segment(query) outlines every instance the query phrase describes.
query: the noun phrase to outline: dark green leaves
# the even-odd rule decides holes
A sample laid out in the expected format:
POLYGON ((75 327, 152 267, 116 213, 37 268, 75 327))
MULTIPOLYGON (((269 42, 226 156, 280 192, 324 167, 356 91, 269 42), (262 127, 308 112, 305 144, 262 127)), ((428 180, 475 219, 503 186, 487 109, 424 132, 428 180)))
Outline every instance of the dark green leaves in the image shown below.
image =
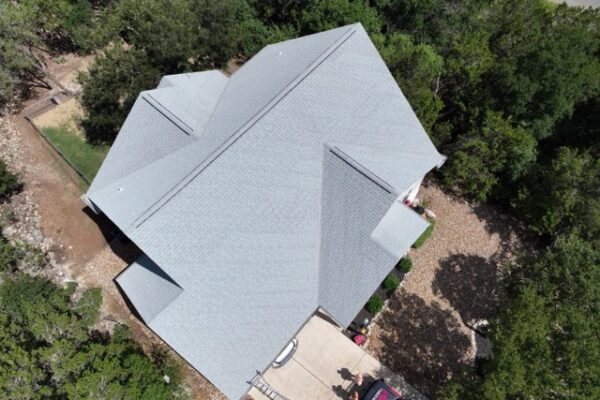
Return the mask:
POLYGON ((172 361, 163 362, 159 369, 129 337, 127 330, 119 325, 112 336, 105 333, 93 331, 92 325, 96 320, 101 301, 99 290, 85 291, 74 299, 74 286, 62 289, 43 278, 21 274, 17 278, 4 281, 0 286, 0 392, 12 399, 84 398, 105 399, 171 399, 180 394, 175 366, 172 361), (172 383, 166 384, 163 380, 163 374, 169 374, 172 383))

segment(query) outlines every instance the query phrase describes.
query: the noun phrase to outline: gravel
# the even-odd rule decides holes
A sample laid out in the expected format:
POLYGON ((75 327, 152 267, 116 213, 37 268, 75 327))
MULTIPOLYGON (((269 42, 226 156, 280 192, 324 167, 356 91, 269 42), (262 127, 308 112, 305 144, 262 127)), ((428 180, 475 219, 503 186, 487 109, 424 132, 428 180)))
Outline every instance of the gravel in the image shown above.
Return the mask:
POLYGON ((433 398, 438 387, 464 366, 473 366, 477 356, 489 354, 489 342, 468 327, 494 317, 507 299, 500 277, 500 271, 503 263, 514 258, 521 247, 516 222, 488 206, 469 203, 446 194, 433 183, 421 189, 419 196, 437 216, 436 225, 433 234, 421 248, 408 252, 414 263, 412 271, 408 274, 401 286, 372 325, 367 350, 405 378, 420 391, 433 398))

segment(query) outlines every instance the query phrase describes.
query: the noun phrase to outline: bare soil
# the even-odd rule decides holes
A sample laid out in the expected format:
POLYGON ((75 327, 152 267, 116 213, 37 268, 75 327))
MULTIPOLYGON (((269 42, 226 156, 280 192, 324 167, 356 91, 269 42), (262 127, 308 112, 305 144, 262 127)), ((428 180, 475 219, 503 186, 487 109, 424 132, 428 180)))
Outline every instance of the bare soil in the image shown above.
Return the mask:
POLYGON ((496 315, 506 301, 506 297, 501 280, 501 268, 503 263, 514 258, 521 248, 517 223, 488 206, 472 204, 449 196, 436 186, 431 184, 422 188, 419 197, 427 201, 437 216, 435 228, 432 235, 422 247, 409 253, 414 263, 412 271, 407 275, 401 287, 389 301, 386 308, 373 323, 368 344, 368 351, 430 398, 435 398, 436 390, 462 368, 473 365, 476 355, 490 350, 480 347, 487 345, 477 340, 474 331, 466 326, 471 322, 489 319, 496 315))
POLYGON ((64 126, 68 127, 70 131, 74 132, 80 137, 84 138, 84 134, 80 126, 79 121, 84 117, 84 110, 76 98, 71 98, 66 101, 43 113, 33 118, 32 121, 39 129, 64 126))
MULTIPOLYGON (((34 129, 22 113, 0 118, 0 150, 10 169, 18 173, 24 184, 24 190, 12 200, 18 207, 17 221, 12 224, 15 237, 23 236, 36 245, 44 244, 43 249, 52 254, 55 262, 46 273, 57 281, 74 280, 83 288, 98 287, 102 289, 103 301, 98 328, 110 330, 117 323, 126 323, 131 329, 133 338, 147 350, 164 343, 137 318, 120 293, 113 279, 140 253, 133 245, 124 245, 119 239, 113 240, 115 228, 108 220, 94 215, 79 198, 87 188, 76 174, 34 129)), ((49 62, 48 71, 51 82, 58 83, 52 90, 37 89, 34 98, 23 104, 23 110, 43 98, 56 93, 60 86, 76 92, 79 88, 75 77, 88 66, 90 59, 66 55, 61 63, 49 62)), ((204 400, 221 399, 222 395, 201 375, 175 354, 182 364, 182 379, 190 389, 192 398, 204 400)), ((59 107, 47 117, 52 124, 61 122, 67 113, 59 107)), ((8 210, 9 204, 5 204, 0 211, 0 218, 13 213, 8 210)), ((69 102, 68 108, 77 107, 69 102)))
POLYGON ((79 74, 86 71, 93 59, 93 55, 83 56, 72 54, 66 54, 52 59, 46 58, 47 68, 47 75, 51 77, 51 81, 57 83, 72 93, 77 93, 80 91, 81 87, 77 79, 79 74))

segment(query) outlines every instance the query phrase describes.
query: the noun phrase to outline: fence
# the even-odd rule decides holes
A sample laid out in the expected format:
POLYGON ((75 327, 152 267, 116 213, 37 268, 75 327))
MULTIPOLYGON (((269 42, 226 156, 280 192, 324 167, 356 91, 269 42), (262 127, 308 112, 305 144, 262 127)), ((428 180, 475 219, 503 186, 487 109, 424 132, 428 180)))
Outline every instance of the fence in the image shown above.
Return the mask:
POLYGON ((70 98, 71 97, 63 92, 57 92, 59 93, 52 94, 44 98, 28 107, 23 112, 24 118, 28 121, 35 130, 65 162, 87 185, 91 185, 91 180, 80 170, 77 167, 68 157, 64 152, 60 150, 44 132, 36 126, 36 125, 33 121, 34 118, 48 111, 70 98))

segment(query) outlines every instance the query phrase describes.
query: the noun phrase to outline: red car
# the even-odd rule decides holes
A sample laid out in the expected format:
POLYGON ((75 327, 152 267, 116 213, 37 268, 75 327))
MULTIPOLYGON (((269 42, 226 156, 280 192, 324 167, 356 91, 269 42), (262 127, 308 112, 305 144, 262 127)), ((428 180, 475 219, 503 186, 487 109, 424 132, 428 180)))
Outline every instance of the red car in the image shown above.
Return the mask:
POLYGON ((393 388, 387 384, 385 382, 383 379, 378 379, 368 386, 365 392, 361 395, 360 400, 402 400, 399 393, 393 388))

